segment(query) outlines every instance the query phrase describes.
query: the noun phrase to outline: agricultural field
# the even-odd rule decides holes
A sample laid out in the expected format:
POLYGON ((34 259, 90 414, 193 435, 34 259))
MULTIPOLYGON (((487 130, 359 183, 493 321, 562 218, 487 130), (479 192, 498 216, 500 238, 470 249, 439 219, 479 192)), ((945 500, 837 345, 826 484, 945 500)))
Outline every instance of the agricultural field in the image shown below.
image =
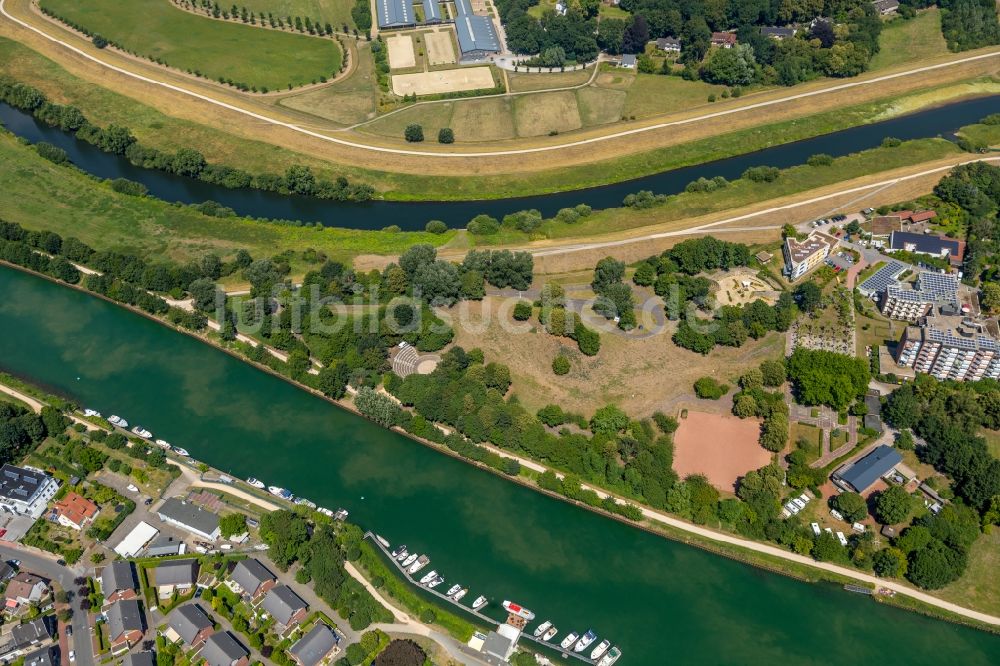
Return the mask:
POLYGON ((43 0, 42 7, 140 55, 161 60, 171 67, 200 74, 214 80, 221 78, 261 89, 276 90, 312 83, 339 72, 342 55, 340 48, 334 40, 293 34, 198 16, 174 6, 166 0, 43 0))
POLYGON ((337 31, 342 31, 345 24, 352 30, 355 26, 351 14, 351 10, 354 5, 354 0, 240 0, 235 4, 255 12, 271 13, 276 17, 308 17, 315 22, 319 18, 323 23, 330 22, 337 31))
POLYGON ((869 64, 872 71, 909 63, 948 53, 947 45, 941 31, 941 13, 935 6, 918 13, 916 17, 908 21, 901 18, 895 18, 884 25, 879 41, 880 49, 869 64))
POLYGON ((284 97, 277 103, 281 106, 306 113, 344 125, 351 125, 376 118, 376 93, 377 83, 371 51, 367 44, 360 43, 357 52, 355 69, 351 75, 330 85, 284 97))

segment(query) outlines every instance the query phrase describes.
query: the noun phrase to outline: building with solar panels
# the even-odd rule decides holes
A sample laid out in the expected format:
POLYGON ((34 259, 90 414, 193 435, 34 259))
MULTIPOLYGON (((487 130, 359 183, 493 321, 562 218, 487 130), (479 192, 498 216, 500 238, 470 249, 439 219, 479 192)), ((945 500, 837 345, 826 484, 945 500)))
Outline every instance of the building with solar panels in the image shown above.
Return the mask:
POLYGON ((478 16, 473 13, 470 0, 455 0, 456 15, 455 24, 461 56, 461 61, 466 62, 482 60, 501 52, 500 41, 491 18, 487 16, 478 16))
POLYGON ((425 24, 441 23, 443 19, 441 7, 437 0, 422 0, 422 6, 425 24))
POLYGON ((898 365, 912 368, 917 372, 931 375, 940 380, 975 381, 985 378, 1000 379, 1000 343, 994 335, 990 335, 984 325, 964 319, 958 326, 950 327, 928 323, 918 327, 911 326, 906 328, 897 347, 896 361, 898 365))
POLYGON ((413 0, 376 0, 376 10, 378 27, 381 29, 394 28, 403 28, 416 26, 416 16, 413 5, 413 0))
POLYGON ((900 283, 888 284, 881 296, 881 309, 883 314, 892 319, 903 320, 915 322, 929 313, 937 306, 946 315, 957 315, 961 309, 958 293, 959 281, 956 275, 930 272, 921 272, 913 286, 900 283))

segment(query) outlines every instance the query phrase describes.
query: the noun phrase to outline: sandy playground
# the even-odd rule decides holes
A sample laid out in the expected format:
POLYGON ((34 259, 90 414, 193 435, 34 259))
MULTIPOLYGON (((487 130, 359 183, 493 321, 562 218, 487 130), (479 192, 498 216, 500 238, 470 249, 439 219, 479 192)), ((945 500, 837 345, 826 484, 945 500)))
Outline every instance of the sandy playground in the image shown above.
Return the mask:
POLYGON ((716 297, 719 305, 744 305, 759 299, 773 305, 776 301, 772 295, 775 291, 772 287, 752 273, 742 272, 732 275, 728 275, 717 280, 719 287, 716 297))
POLYGON ((455 51, 450 30, 442 30, 424 34, 424 38, 426 43, 428 57, 430 65, 454 64, 456 61, 455 51))
POLYGON ((395 35, 386 39, 390 69, 400 69, 411 68, 416 65, 416 59, 411 35, 406 34, 395 35))
POLYGON ((760 420, 756 419, 742 419, 729 415, 720 415, 694 411, 689 411, 686 419, 681 419, 679 428, 674 437, 674 469, 682 479, 691 474, 703 474, 711 484, 721 491, 734 492, 737 480, 750 471, 771 463, 771 454, 759 445, 760 420))
POLYGON ((392 76, 393 92, 399 96, 415 93, 419 95, 424 95, 480 89, 489 89, 494 87, 494 81, 489 67, 469 67, 463 68, 398 75, 392 76))

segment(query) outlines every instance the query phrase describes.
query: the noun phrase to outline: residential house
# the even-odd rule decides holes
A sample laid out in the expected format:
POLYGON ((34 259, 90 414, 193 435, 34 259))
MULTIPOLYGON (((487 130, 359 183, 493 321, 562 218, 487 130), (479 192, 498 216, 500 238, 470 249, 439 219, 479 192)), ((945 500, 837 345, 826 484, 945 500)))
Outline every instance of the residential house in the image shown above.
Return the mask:
POLYGON ((229 578, 236 587, 240 593, 252 599, 256 599, 271 589, 276 583, 276 577, 258 560, 254 558, 249 558, 238 562, 229 578))
POLYGON ((134 566, 130 561, 118 560, 104 567, 100 576, 101 589, 106 603, 127 599, 133 599, 137 598, 138 582, 134 566))
POLYGON ((175 498, 168 498, 156 512, 161 520, 181 529, 185 530, 208 540, 213 541, 220 536, 219 517, 215 514, 191 503, 175 498))
POLYGON ((872 3, 878 13, 883 16, 889 15, 895 13, 898 9, 900 4, 898 0, 874 0, 872 3))
POLYGON ((159 557, 183 554, 187 551, 185 542, 169 535, 161 535, 148 544, 145 555, 149 557, 159 557))
POLYGON ((282 627, 286 629, 296 625, 306 618, 308 606, 289 586, 281 585, 271 589, 265 596, 262 603, 262 608, 282 627))
POLYGON ((197 583, 199 568, 198 560, 193 559, 166 560, 155 568, 153 572, 156 589, 160 598, 168 598, 176 592, 181 595, 189 593, 197 583))
POLYGON ((48 593, 48 582, 41 578, 26 572, 20 572, 10 580, 5 591, 5 609, 9 612, 18 612, 21 607, 32 604, 38 604, 48 593))
POLYGON ((55 502, 53 509, 53 514, 60 525, 80 531, 93 522, 99 511, 99 507, 93 502, 74 492, 69 492, 61 499, 55 502))
POLYGON ((6 636, 8 640, 0 646, 0 661, 8 663, 29 651, 35 650, 39 646, 51 640, 55 633, 56 623, 56 617, 51 615, 38 617, 28 622, 14 626, 6 636))
POLYGON ((854 492, 863 493, 884 476, 888 475, 902 460, 900 453, 892 447, 887 445, 881 445, 862 458, 852 464, 848 464, 835 471, 831 477, 838 485, 854 492))
POLYGON ((782 40, 792 38, 797 32, 795 28, 789 27, 771 27, 768 26, 759 28, 762 36, 777 40, 782 40))
POLYGON ((134 599, 125 599, 114 603, 106 612, 108 631, 108 636, 112 652, 116 654, 127 650, 142 640, 146 627, 145 617, 139 602, 134 599))
POLYGON ((246 666, 249 662, 249 652, 229 631, 213 633, 206 641, 199 655, 200 658, 204 659, 208 666, 246 666))
POLYGON ((23 662, 24 666, 60 666, 59 651, 58 645, 51 645, 39 649, 26 655, 23 662))
POLYGON ((173 642, 180 640, 189 646, 195 647, 202 644, 214 631, 213 623, 203 609, 198 604, 187 604, 181 606, 172 612, 168 619, 168 632, 174 633, 170 637, 173 642))
POLYGON ((731 48, 737 44, 737 35, 732 32, 713 32, 711 36, 711 44, 723 48, 731 48))
POLYGON ((121 666, 156 666, 156 661, 154 653, 151 651, 141 651, 126 654, 121 663, 121 666))
POLYGON ((16 572, 12 566, 8 563, 4 561, 0 561, 0 582, 6 581, 14 576, 16 572))
POLYGON ((115 552, 123 558, 131 558, 139 554, 152 539, 156 537, 159 532, 156 528, 144 521, 140 521, 114 548, 115 552))
POLYGON ((636 55, 632 54, 623 54, 620 63, 620 67, 628 69, 635 69, 637 63, 637 59, 636 55))
POLYGON ((679 53, 681 50, 681 43, 679 39, 671 37, 663 37, 656 40, 655 41, 656 48, 667 53, 679 53))
POLYGON ((12 514, 29 516, 35 519, 39 518, 45 511, 49 502, 55 494, 58 488, 58 482, 52 477, 38 470, 19 467, 5 463, 0 470, 0 509, 12 514))
POLYGON ((290 648, 289 653, 294 662, 299 666, 318 666, 336 655, 340 639, 336 632, 320 621, 306 634, 290 648))
POLYGON ((839 243, 837 238, 821 232, 815 231, 802 241, 791 236, 787 237, 783 246, 783 252, 785 260, 785 273, 792 281, 796 280, 820 265, 829 255, 831 251, 839 243))

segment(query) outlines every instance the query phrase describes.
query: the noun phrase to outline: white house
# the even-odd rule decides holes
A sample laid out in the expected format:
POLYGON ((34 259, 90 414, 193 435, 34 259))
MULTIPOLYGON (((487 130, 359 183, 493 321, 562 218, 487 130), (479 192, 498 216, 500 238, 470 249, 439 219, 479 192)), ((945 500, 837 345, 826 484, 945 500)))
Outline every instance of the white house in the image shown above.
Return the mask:
POLYGON ((17 467, 9 464, 4 464, 0 471, 0 508, 12 514, 29 516, 35 519, 39 518, 45 511, 48 503, 55 494, 58 488, 58 482, 52 477, 38 470, 17 467))

